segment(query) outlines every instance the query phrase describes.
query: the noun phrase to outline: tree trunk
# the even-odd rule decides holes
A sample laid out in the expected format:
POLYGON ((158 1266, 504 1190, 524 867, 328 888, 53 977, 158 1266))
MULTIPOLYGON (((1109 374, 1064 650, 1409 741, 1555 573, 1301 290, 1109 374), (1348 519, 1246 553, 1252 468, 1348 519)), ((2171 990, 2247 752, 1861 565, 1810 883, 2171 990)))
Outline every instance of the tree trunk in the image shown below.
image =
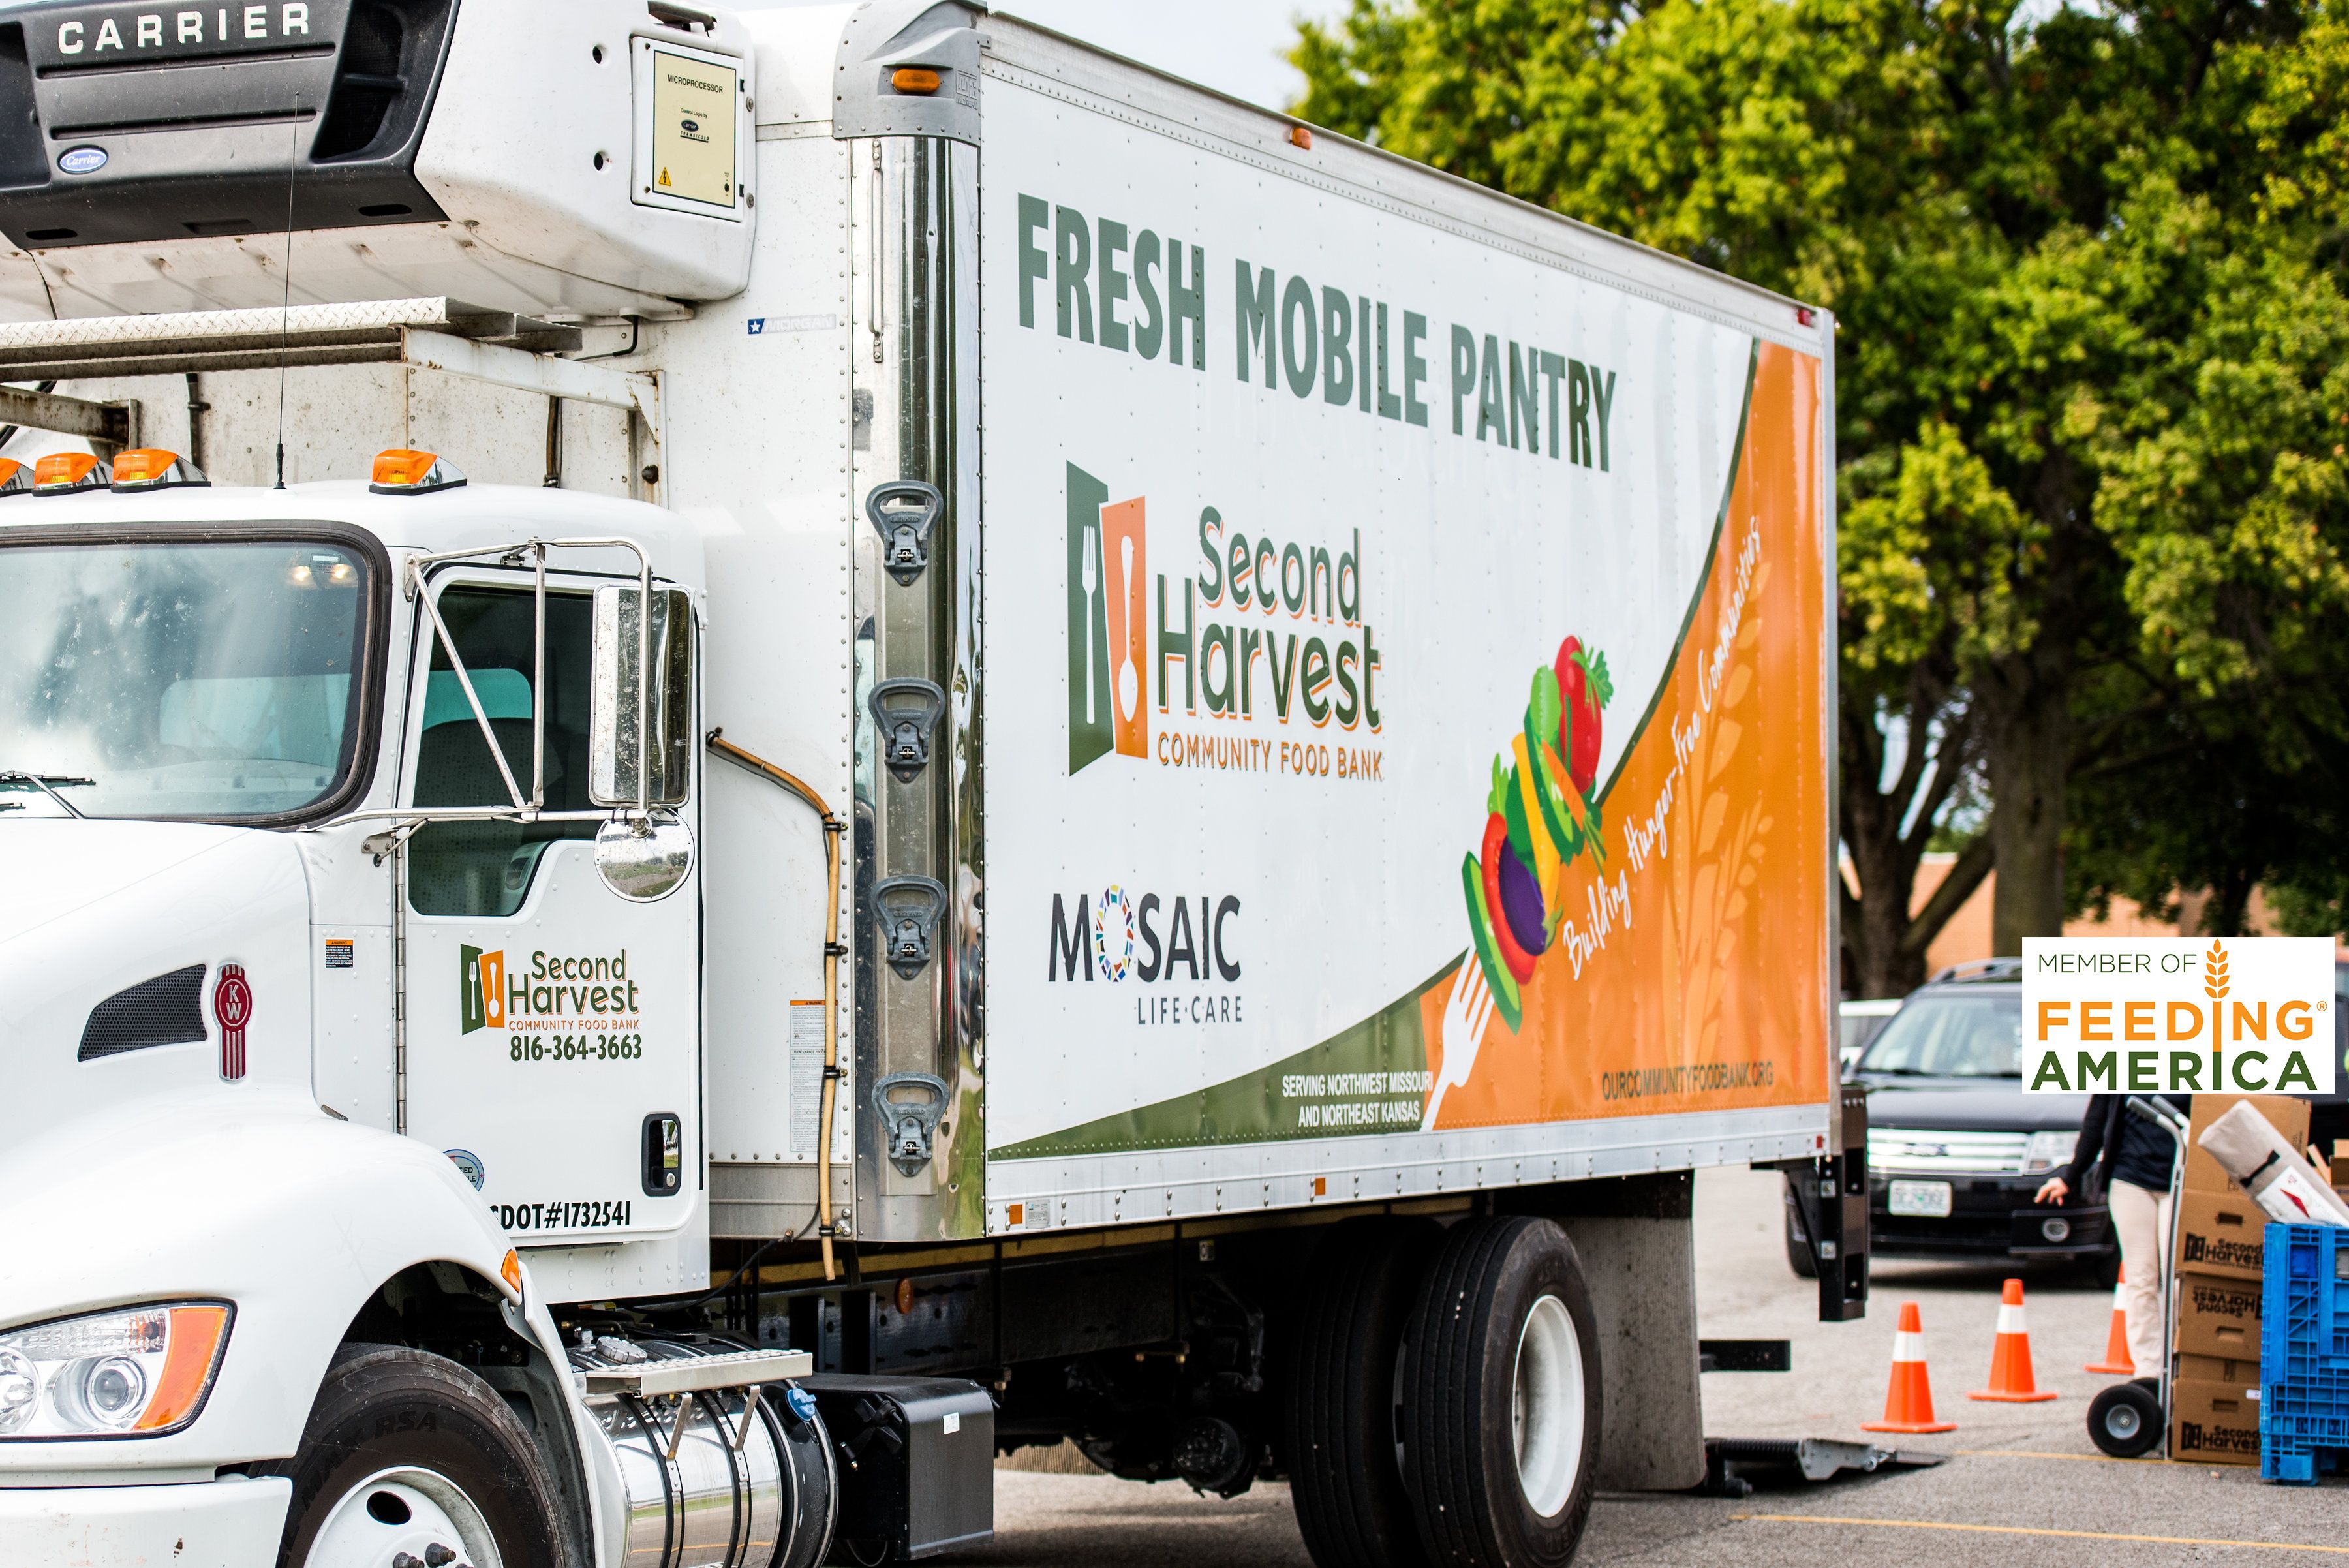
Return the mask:
POLYGON ((2065 818, 2065 784, 2070 763, 2070 717, 2065 681, 2033 678, 2037 671, 2024 671, 1994 705, 1987 743, 1987 763, 1993 805, 1989 829, 1997 869, 1992 914, 1992 951, 1999 955, 2020 955, 2024 938, 2061 936, 2065 911, 2061 840, 2065 818))

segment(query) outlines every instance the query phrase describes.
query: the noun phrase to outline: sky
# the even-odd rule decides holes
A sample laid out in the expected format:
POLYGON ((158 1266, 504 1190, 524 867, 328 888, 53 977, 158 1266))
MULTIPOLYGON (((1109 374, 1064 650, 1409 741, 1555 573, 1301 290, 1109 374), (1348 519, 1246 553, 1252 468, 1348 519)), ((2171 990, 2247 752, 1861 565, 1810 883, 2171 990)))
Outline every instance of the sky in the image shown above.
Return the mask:
MULTIPOLYGON (((1303 89, 1302 78, 1281 57, 1294 43, 1299 16, 1333 21, 1350 7, 1341 0, 1006 0, 993 7, 1268 109, 1284 109, 1303 89)), ((732 0, 738 9, 761 8, 755 0, 732 0)), ((770 5, 789 5, 796 0, 770 0, 770 5)))

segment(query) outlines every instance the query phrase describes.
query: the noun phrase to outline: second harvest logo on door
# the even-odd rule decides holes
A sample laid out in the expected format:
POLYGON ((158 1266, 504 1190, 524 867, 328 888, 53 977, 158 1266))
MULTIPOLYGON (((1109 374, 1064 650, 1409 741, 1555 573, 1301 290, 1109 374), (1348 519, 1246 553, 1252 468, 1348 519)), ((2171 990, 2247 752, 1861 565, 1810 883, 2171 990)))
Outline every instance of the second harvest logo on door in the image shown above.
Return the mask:
POLYGON ((616 954, 566 957, 534 950, 525 971, 508 977, 503 951, 460 946, 460 1034, 486 1028, 542 1028, 562 1023, 611 1023, 626 1020, 632 1026, 640 1011, 638 982, 628 975, 628 953, 624 948, 616 954))

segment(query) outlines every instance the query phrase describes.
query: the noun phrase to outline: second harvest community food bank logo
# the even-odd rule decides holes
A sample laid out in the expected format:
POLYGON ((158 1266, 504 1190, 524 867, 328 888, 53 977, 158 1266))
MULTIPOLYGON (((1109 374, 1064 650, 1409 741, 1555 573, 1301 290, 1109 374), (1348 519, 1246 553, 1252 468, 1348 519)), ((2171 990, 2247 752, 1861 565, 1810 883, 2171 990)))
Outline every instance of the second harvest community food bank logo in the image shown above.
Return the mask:
POLYGON ((1344 781, 1383 782, 1381 752, 1361 742, 1382 729, 1378 692, 1382 657, 1364 612, 1364 573, 1360 529, 1329 541, 1279 540, 1229 527, 1214 506, 1201 508, 1198 524, 1199 564, 1188 576, 1150 576, 1143 497, 1111 503, 1107 484, 1071 462, 1066 469, 1067 696, 1070 774, 1111 753, 1176 766, 1326 776, 1344 781), (1154 680, 1158 712, 1240 721, 1239 727, 1204 733, 1166 727, 1154 750, 1150 721, 1154 680))
POLYGON ((634 1016, 640 1012, 637 983, 628 976, 626 950, 613 955, 559 957, 533 951, 527 972, 508 979, 502 950, 488 950, 460 945, 460 1034, 482 1030, 542 1026, 549 1020, 581 1020, 634 1016))
POLYGON ((1144 599, 1147 563, 1143 498, 1109 504, 1107 485, 1071 463, 1067 476, 1067 563, 1069 770, 1071 774, 1112 751, 1142 759, 1147 755, 1148 728, 1145 676, 1148 670, 1144 599))

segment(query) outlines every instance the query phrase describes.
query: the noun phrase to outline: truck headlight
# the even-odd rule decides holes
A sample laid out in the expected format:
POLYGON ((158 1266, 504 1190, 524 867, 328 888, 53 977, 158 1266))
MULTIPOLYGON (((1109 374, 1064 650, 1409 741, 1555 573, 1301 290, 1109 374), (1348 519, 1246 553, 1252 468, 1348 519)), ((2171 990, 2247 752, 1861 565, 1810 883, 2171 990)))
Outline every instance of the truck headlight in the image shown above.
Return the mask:
POLYGON ((0 1333, 0 1439, 154 1436, 179 1429, 194 1418, 212 1386, 227 1340, 233 1309, 224 1303, 197 1303, 150 1306, 84 1315, 0 1333))
POLYGON ((2067 1165, 2074 1158, 2078 1134, 2076 1130, 2040 1131, 2030 1136, 2026 1145, 2023 1166, 2024 1173, 2039 1173, 2067 1165))

